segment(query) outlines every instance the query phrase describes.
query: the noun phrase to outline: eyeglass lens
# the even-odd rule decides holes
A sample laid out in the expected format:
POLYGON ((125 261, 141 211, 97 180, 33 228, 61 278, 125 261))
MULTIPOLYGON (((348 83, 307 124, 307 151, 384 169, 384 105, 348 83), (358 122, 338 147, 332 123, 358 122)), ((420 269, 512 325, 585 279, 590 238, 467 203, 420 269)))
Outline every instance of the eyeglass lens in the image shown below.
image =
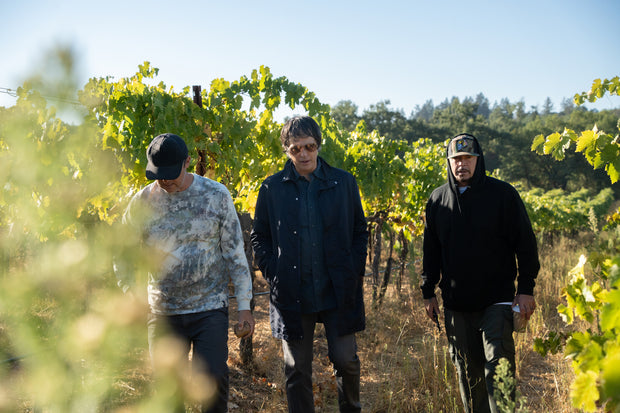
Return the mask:
POLYGON ((319 146, 315 143, 310 143, 303 146, 292 146, 289 148, 289 152, 295 155, 301 152, 302 148, 305 148, 307 152, 313 152, 317 150, 319 146))

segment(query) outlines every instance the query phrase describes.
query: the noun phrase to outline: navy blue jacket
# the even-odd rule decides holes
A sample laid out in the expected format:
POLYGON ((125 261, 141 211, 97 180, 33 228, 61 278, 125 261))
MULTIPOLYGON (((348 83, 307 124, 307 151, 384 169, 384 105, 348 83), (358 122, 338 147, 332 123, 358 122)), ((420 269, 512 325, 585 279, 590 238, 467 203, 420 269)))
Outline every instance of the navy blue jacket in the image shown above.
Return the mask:
MULTIPOLYGON (((301 282, 299 220, 299 197, 295 183, 294 166, 289 159, 283 170, 267 178, 261 186, 257 200, 251 240, 256 262, 270 287, 270 318, 273 336, 285 340, 302 339, 301 312, 301 282)), ((338 328, 341 335, 353 333, 365 329, 365 313, 363 299, 363 279, 367 254, 368 231, 357 184, 354 177, 348 172, 332 167, 320 158, 327 179, 321 183, 318 201, 322 218, 324 255, 328 276, 332 283, 338 303, 339 323, 338 328)))

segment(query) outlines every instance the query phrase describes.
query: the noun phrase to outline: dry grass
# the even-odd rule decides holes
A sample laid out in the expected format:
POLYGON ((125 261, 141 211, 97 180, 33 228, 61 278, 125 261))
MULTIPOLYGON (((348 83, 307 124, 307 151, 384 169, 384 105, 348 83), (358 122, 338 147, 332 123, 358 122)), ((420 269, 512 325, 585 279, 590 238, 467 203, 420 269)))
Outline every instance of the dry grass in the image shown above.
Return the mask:
MULTIPOLYGON (((370 278, 367 282, 367 330, 358 334, 359 355, 362 362, 362 401, 365 412, 462 412, 454 369, 448 355, 446 337, 426 317, 422 309, 422 299, 414 274, 398 293, 393 285, 389 287, 383 305, 378 309, 372 307, 370 278)), ((567 272, 575 265, 578 254, 585 244, 583 240, 560 239, 553 245, 541 246, 541 270, 536 291, 539 308, 524 334, 515 334, 518 388, 530 412, 572 412, 569 396, 570 386, 573 376, 570 364, 562 355, 550 355, 544 358, 532 350, 533 339, 545 336, 549 330, 562 330, 564 326, 555 309, 560 302, 561 290, 565 284, 567 272)), ((232 371, 231 400, 242 411, 286 412, 286 403, 284 394, 280 342, 270 337, 265 297, 258 298, 256 318, 259 323, 255 340, 256 365, 253 376, 246 373, 236 357, 237 340, 231 335, 231 367, 232 371)), ((335 384, 327 357, 326 342, 319 328, 315 344, 314 376, 317 411, 337 412, 335 384)))
MULTIPOLYGON (((367 278, 367 330, 358 334, 359 357, 362 363, 361 397, 364 411, 376 413, 411 412, 462 412, 454 368, 450 360, 444 331, 440 332, 424 315, 417 277, 413 273, 398 293, 391 284, 380 308, 373 308, 371 280, 367 278)), ((553 245, 546 245, 541 248, 541 268, 536 291, 539 306, 525 333, 515 334, 518 388, 529 412, 572 412, 569 395, 573 375, 569 362, 560 355, 550 355, 544 358, 532 350, 534 338, 545 336, 549 330, 560 330, 565 327, 554 309, 560 302, 561 289, 565 284, 566 274, 575 264, 584 241, 561 239, 553 245)), ((254 361, 251 367, 241 365, 238 340, 231 331, 229 339, 230 357, 230 412, 287 412, 280 341, 271 337, 268 315, 268 296, 259 296, 256 300, 255 317, 258 325, 253 339, 254 361)), ((336 385, 331 366, 327 358, 327 348, 323 329, 318 327, 315 336, 315 356, 313 369, 316 412, 337 412, 336 385)), ((144 388, 145 379, 142 373, 133 371, 119 381, 120 392, 125 394, 125 401, 140 396, 137 389, 144 388)), ((236 312, 231 310, 231 325, 236 319, 236 312)), ((264 280, 258 277, 259 288, 264 289, 264 280)))

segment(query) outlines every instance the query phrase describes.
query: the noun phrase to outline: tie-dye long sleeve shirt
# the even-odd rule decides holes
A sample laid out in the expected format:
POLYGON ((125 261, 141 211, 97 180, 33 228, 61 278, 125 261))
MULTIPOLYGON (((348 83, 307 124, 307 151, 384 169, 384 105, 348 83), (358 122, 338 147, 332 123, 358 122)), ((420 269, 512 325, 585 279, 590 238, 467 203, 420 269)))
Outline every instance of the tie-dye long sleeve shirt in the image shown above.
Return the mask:
MULTIPOLYGON (((148 272, 148 300, 152 313, 168 315, 192 313, 228 307, 229 279, 233 284, 239 310, 249 310, 252 296, 252 284, 244 249, 241 227, 229 192, 223 184, 194 174, 192 184, 185 191, 169 193, 161 189, 155 181, 141 190, 132 198, 124 216, 124 221, 142 232, 144 246, 151 260, 155 262, 157 270, 148 272), (136 216, 140 207, 144 207, 147 212, 143 221, 136 216)), ((120 274, 119 285, 125 289, 128 279, 127 274, 120 274)))

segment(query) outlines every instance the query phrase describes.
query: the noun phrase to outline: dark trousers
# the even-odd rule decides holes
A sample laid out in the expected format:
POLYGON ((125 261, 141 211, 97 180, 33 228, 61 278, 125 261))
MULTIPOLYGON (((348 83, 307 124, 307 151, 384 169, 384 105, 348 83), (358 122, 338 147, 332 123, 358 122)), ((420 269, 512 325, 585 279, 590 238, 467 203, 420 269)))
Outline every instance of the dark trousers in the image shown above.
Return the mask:
MULTIPOLYGON (((229 372, 227 364, 228 354, 228 308, 224 307, 216 310, 187 314, 166 316, 151 314, 148 323, 148 334, 150 355, 155 369, 157 368, 156 349, 158 340, 170 336, 176 339, 182 346, 183 354, 189 354, 190 346, 193 346, 192 367, 194 374, 204 374, 214 379, 217 384, 217 390, 216 397, 210 401, 209 406, 203 406, 203 411, 211 413, 223 413, 227 412, 229 381, 229 372)), ((182 400, 177 410, 185 412, 182 400)))
POLYGON ((480 312, 458 312, 445 309, 445 324, 451 358, 456 367, 462 400, 466 413, 477 413, 498 412, 494 396, 494 380, 495 370, 501 358, 506 358, 511 365, 513 378, 515 371, 515 351, 514 340, 512 335, 513 325, 512 311, 510 305, 493 305, 480 312))
POLYGON ((312 386, 312 368, 314 329, 317 322, 321 322, 324 324, 328 346, 328 357, 333 365, 337 382, 339 407, 341 412, 360 412, 360 361, 357 355, 356 339, 354 334, 339 336, 336 326, 336 313, 331 311, 302 315, 303 331, 303 340, 282 340, 284 357, 288 407, 289 413, 314 413, 314 404, 312 386))

